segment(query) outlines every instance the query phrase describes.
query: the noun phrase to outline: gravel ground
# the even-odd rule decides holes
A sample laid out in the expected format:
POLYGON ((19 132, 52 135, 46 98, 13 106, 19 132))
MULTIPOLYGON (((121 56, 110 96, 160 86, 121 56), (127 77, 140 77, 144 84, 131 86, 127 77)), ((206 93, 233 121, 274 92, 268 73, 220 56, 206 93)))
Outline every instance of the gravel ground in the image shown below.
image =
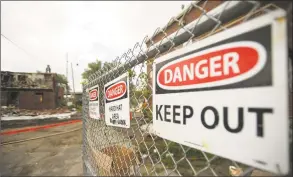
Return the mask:
MULTIPOLYGON (((0 164, 1 170, 1 175, 6 176, 80 176, 83 174, 82 163, 82 130, 77 130, 77 131, 55 136, 28 141, 20 143, 0 146, 2 151, 0 164)), ((82 122, 68 125, 32 132, 22 133, 14 135, 9 135, 1 136, 1 143, 48 135, 61 132, 68 131, 82 127, 82 122)))

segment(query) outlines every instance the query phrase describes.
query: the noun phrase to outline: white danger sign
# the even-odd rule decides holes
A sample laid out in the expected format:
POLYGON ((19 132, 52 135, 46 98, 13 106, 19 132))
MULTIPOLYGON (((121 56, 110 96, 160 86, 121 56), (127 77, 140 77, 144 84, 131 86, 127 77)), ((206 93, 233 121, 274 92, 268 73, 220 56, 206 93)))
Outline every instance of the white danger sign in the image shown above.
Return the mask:
POLYGON ((126 73, 112 81, 106 84, 105 84, 104 88, 105 100, 105 117, 106 125, 114 126, 119 127, 126 128, 130 128, 130 112, 129 91, 129 80, 128 73, 126 73))
POLYGON ((285 174, 289 172, 288 101, 288 80, 286 19, 284 11, 276 11, 260 17, 256 18, 196 43, 163 56, 154 62, 153 89, 154 96, 153 109, 153 119, 154 129, 158 136, 195 148, 278 174, 285 174))
POLYGON ((97 85, 95 86, 90 88, 89 91, 89 117, 95 119, 100 119, 99 106, 99 86, 97 85))

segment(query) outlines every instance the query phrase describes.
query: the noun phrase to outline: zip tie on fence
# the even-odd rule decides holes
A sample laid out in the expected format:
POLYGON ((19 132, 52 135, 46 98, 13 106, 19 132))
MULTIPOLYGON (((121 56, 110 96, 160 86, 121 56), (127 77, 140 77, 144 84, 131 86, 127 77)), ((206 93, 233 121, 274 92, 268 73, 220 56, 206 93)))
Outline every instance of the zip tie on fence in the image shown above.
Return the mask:
POLYGON ((68 131, 57 133, 48 135, 42 136, 31 138, 21 140, 6 142, 0 144, 2 146, 12 144, 20 143, 33 140, 44 138, 48 137, 55 136, 63 134, 69 133, 80 130, 83 128, 78 128, 76 129, 75 129, 68 131))

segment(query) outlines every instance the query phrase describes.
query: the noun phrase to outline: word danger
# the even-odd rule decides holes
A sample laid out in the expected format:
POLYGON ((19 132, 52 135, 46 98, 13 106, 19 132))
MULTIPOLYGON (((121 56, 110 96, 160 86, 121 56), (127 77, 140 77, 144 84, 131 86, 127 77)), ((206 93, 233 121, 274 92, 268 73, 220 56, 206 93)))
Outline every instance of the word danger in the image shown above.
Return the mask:
MULTIPOLYGON (((209 106, 204 107, 200 112, 200 117, 194 117, 194 110, 192 106, 186 105, 180 106, 182 105, 156 105, 156 120, 172 123, 186 125, 189 119, 195 119, 199 118, 203 126, 208 129, 214 129, 220 124, 221 120, 224 126, 224 127, 228 132, 233 133, 237 133, 241 132, 244 126, 244 113, 245 109, 243 107, 239 107, 237 111, 238 113, 238 123, 237 127, 233 127, 233 128, 229 126, 229 120, 228 107, 223 107, 223 113, 221 116, 218 111, 215 107, 209 106), (212 124, 208 124, 206 120, 206 116, 208 112, 212 113, 214 118, 212 124)), ((264 136, 263 128, 264 130, 263 123, 265 114, 273 113, 273 108, 262 108, 250 107, 246 110, 250 113, 255 115, 256 123, 256 131, 259 138, 264 136)), ((234 115, 232 118, 235 119, 234 115)))
POLYGON ((219 81, 225 81, 233 79, 238 82, 245 79, 258 72, 263 68, 266 59, 264 47, 262 45, 255 42, 250 41, 248 42, 236 42, 222 45, 208 49, 204 51, 200 52, 194 56, 186 57, 182 59, 171 61, 173 62, 168 63, 159 70, 157 77, 157 83, 163 88, 176 88, 179 86, 184 88, 184 86, 190 86, 199 87, 199 85, 205 85, 208 83, 213 82, 213 84, 218 83, 220 85, 226 84, 219 81))
POLYGON ((91 101, 96 100, 98 97, 98 90, 96 89, 94 89, 89 92, 89 97, 91 101))
POLYGON ((109 100, 114 100, 122 97, 126 92, 126 83, 123 81, 121 81, 109 87, 106 91, 106 99, 109 100))

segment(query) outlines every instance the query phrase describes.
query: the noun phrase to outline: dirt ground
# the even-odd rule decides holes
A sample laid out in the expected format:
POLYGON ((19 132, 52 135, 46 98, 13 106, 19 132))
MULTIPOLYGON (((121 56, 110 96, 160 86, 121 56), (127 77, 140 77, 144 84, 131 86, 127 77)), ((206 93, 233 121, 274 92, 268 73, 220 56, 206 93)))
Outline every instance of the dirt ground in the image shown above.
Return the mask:
MULTIPOLYGON (((2 153, 0 157, 0 175, 5 176, 83 176, 82 151, 82 123, 76 123, 63 126, 30 132, 13 135, 1 135, 1 143, 14 141, 37 137, 79 129, 79 130, 60 135, 53 136, 14 144, 5 145, 1 146, 2 153)), ((228 176, 228 168, 232 161, 223 161, 219 160, 213 162, 213 169, 220 175, 228 176)), ((255 170, 251 176, 272 176, 272 174, 267 173, 257 170, 255 170)), ((189 173, 190 167, 186 168, 182 168, 178 167, 180 173, 189 173)), ((209 169, 200 174, 202 176, 206 176, 213 175, 209 169)), ((101 141, 106 138, 96 135, 94 137, 101 141)), ((171 173, 171 176, 175 176, 178 174, 169 170, 168 173, 171 173)), ((124 132, 122 134, 134 136, 130 132, 124 132)), ((8 125, 5 130, 6 131, 11 130, 8 125)), ((113 136, 113 132, 107 132, 113 136)), ((141 173, 144 174, 144 172, 141 168, 141 173)), ((116 138, 118 142, 120 138, 116 138)), ((137 138, 140 136, 136 135, 135 136, 137 138)))
MULTIPOLYGON (((5 145, 1 146, 1 152, 2 150, 0 166, 1 175, 6 176, 79 176, 83 175, 82 156, 82 129, 76 131, 60 135, 23 142, 21 143, 5 145)), ((14 135, 1 135, 1 143, 37 137, 77 129, 82 127, 82 122, 69 125, 47 129, 32 132, 22 133, 14 135)))
POLYGON ((13 120, 5 121, 1 120, 1 130, 4 130, 14 128, 21 128, 29 126, 36 126, 50 124, 52 123, 65 122, 69 120, 76 120, 81 118, 81 113, 77 113, 73 115, 72 115, 70 119, 60 119, 52 117, 52 118, 41 119, 37 119, 19 120, 13 120))

